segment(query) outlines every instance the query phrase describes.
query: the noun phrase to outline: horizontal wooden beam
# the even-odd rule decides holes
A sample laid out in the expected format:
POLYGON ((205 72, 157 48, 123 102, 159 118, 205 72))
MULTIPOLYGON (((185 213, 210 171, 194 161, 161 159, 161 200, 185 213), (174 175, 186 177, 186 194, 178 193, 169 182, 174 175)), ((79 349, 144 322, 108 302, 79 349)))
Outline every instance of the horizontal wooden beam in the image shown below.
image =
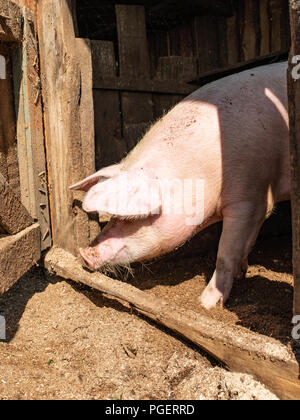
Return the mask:
POLYGON ((126 283, 112 279, 99 273, 91 273, 85 270, 74 256, 61 249, 54 248, 46 255, 45 265, 48 270, 66 279, 70 279, 87 285, 115 298, 119 299, 128 303, 138 312, 173 331, 199 346, 221 362, 231 370, 250 374, 267 385, 276 394, 283 399, 300 399, 299 366, 292 351, 278 341, 249 331, 241 327, 228 325, 176 306, 149 293, 144 292, 126 283))
POLYGON ((41 255, 40 248, 40 228, 38 224, 34 224, 21 232, 15 235, 3 237, 0 240, 0 295, 4 293, 38 261, 41 255))
POLYGON ((25 208, 20 201, 13 192, 5 178, 0 174, 0 224, 6 233, 15 234, 19 232, 32 225, 33 221, 31 217, 25 208))
POLYGON ((153 93, 170 94, 179 95, 187 95, 191 93, 198 88, 196 86, 189 85, 176 81, 164 81, 145 79, 129 79, 124 77, 116 78, 118 77, 110 78, 103 78, 98 76, 97 72, 94 73, 93 89, 111 90, 128 91, 134 92, 153 93))

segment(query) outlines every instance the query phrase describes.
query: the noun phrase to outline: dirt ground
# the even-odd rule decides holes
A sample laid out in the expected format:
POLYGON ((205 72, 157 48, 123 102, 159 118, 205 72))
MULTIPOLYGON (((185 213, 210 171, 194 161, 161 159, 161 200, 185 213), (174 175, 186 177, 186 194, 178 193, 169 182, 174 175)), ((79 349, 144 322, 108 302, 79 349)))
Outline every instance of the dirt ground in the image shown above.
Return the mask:
MULTIPOLYGON (((50 276, 37 266, 27 274, 8 292, 0 298, 0 314, 7 318, 7 342, 0 342, 0 399, 176 399, 253 400, 276 399, 275 395, 248 375, 229 373, 199 349, 135 313, 122 304, 86 287, 50 276)), ((214 318, 240 325, 263 334, 277 338, 285 343, 289 341, 292 313, 291 237, 286 236, 259 240, 250 258, 250 265, 246 279, 235 284, 231 297, 225 310, 217 309, 208 314, 214 318)), ((127 280, 147 292, 155 294, 196 312, 202 312, 197 299, 213 271, 215 262, 215 250, 202 257, 165 258, 143 268, 137 265, 134 279, 127 280)))

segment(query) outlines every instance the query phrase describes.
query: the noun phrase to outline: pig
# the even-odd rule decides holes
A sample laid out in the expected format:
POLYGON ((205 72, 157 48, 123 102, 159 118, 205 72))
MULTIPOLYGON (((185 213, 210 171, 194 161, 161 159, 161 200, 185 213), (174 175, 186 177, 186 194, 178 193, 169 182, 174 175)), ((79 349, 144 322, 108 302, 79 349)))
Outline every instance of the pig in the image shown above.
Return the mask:
POLYGON ((87 212, 111 215, 111 220, 91 246, 79 251, 86 265, 94 271, 110 265, 127 265, 132 262, 149 260, 174 250, 207 226, 222 221, 223 225, 219 243, 215 271, 209 283, 199 299, 201 304, 208 310, 220 303, 224 305, 230 294, 234 279, 244 278, 248 267, 248 255, 255 242, 263 222, 272 212, 276 203, 290 199, 289 122, 287 108, 287 84, 286 80, 287 62, 259 67, 229 76, 201 87, 179 103, 151 127, 134 149, 119 163, 103 169, 69 188, 87 192, 82 207, 87 212), (171 204, 177 206, 182 197, 191 199, 192 211, 186 212, 184 206, 178 206, 182 211, 167 212, 164 197, 163 181, 175 179, 183 184, 185 180, 201 181, 199 190, 190 189, 181 196, 174 194, 171 198, 171 204))

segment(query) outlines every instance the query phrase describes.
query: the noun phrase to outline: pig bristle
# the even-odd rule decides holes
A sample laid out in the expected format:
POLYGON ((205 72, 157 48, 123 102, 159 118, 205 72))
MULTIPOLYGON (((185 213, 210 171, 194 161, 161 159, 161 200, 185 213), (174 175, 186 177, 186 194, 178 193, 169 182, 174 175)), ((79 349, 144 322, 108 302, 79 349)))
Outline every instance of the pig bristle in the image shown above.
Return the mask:
POLYGON ((126 281, 127 281, 129 276, 135 277, 134 276, 134 271, 128 262, 123 264, 114 265, 110 264, 107 264, 99 269, 99 271, 103 274, 108 275, 112 275, 116 277, 121 277, 126 281))

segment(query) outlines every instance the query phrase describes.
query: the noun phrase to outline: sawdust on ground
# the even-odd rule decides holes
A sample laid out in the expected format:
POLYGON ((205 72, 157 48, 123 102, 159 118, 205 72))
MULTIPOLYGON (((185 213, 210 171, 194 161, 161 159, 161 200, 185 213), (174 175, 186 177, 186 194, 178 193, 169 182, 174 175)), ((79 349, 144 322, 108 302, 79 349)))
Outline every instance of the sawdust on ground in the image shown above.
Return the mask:
MULTIPOLYGON (((0 342, 0 399, 178 399, 253 400, 276 399, 274 395, 262 385, 247 375, 228 372, 202 351, 148 320, 131 312, 130 308, 91 289, 47 275, 41 268, 35 268, 25 276, 8 292, 0 298, 0 314, 7 318, 7 342, 0 342)), ((285 343, 289 340, 292 302, 291 247, 290 237, 260 240, 251 255, 247 279, 236 284, 226 310, 216 309, 209 315, 226 322, 241 325, 252 330, 278 339, 285 343)), ((165 258, 152 264, 146 268, 137 267, 134 279, 128 280, 134 285, 194 311, 200 311, 198 297, 213 271, 215 262, 215 252, 210 252, 203 258, 165 258)))

